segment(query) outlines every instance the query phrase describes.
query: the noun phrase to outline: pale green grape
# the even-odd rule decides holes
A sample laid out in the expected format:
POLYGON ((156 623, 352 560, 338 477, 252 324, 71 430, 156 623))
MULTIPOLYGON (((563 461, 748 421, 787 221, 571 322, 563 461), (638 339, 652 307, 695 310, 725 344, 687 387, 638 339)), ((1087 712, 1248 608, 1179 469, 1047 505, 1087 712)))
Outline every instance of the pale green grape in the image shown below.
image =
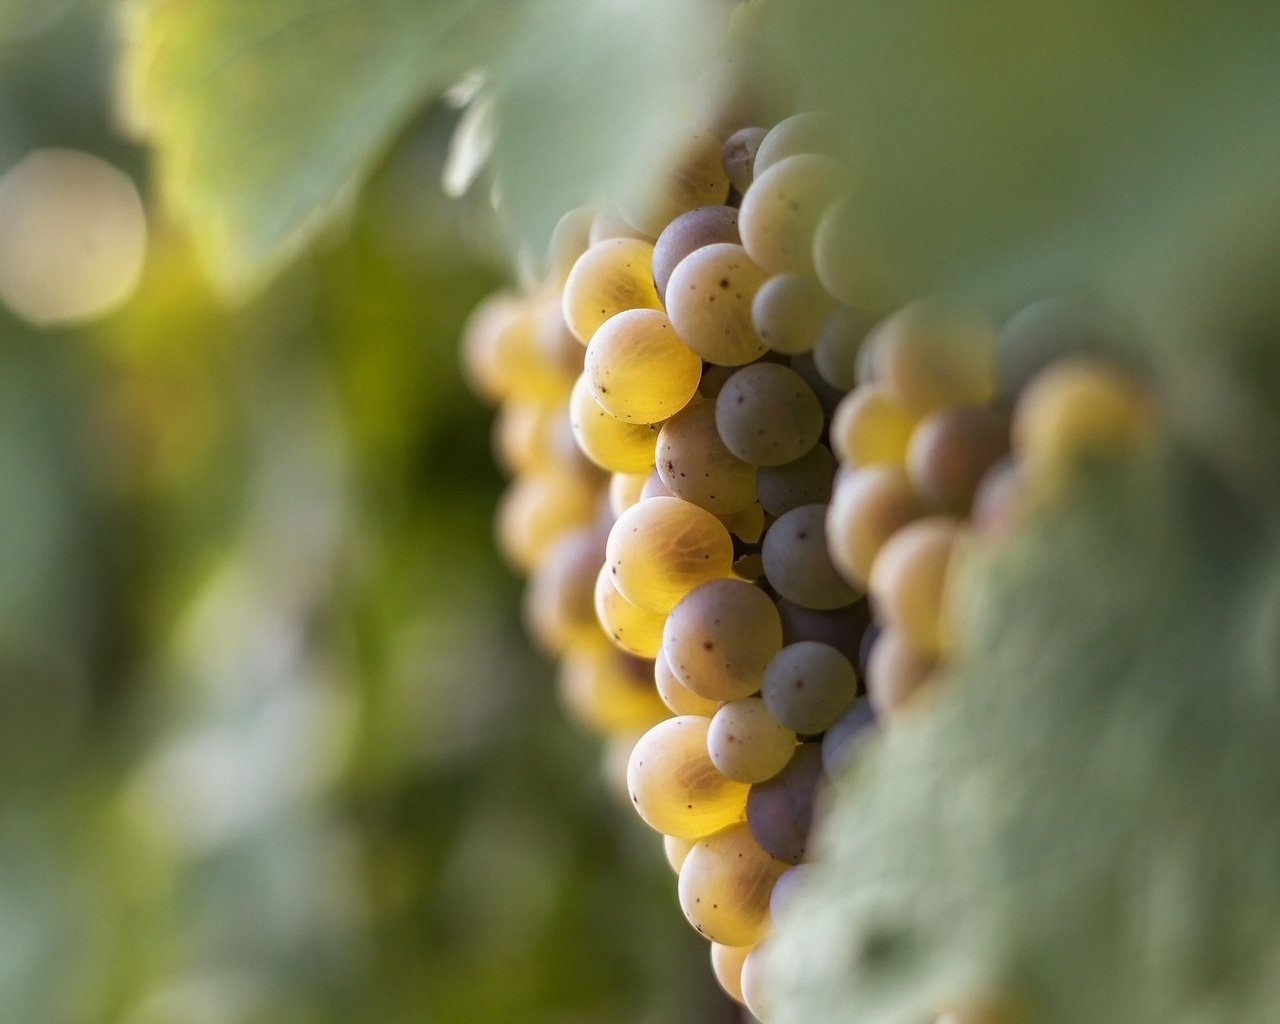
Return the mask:
POLYGON ((643 820, 658 832, 679 838, 696 838, 709 835, 743 820, 749 786, 728 779, 716 770, 707 753, 706 742, 709 720, 699 716, 677 716, 658 723, 643 735, 632 750, 627 769, 627 781, 631 802, 643 820))
POLYGON ((924 652, 936 656, 948 640, 948 622, 945 615, 945 602, 949 571, 959 532, 958 521, 947 517, 935 516, 918 520, 901 528, 883 545, 871 568, 869 590, 881 619, 924 652))
POLYGON ((849 392, 836 408, 830 427, 831 445, 841 461, 855 467, 884 463, 900 466, 904 463, 910 439, 918 421, 891 402, 879 386, 873 383, 862 385, 849 392))
POLYGON ((775 352, 791 355, 811 351, 833 307, 833 301, 815 278, 808 274, 791 272, 771 276, 758 289, 752 302, 752 321, 757 333, 768 348, 775 352))
POLYGON ((724 203, 729 191, 729 180, 721 160, 722 145, 719 140, 708 132, 694 132, 679 143, 677 157, 659 179, 641 195, 632 196, 619 201, 619 208, 628 222, 651 236, 658 236, 673 219, 690 210, 724 203))
POLYGON ((751 306, 757 289, 766 279, 766 274, 750 260, 741 246, 730 243, 715 243, 699 247, 683 258, 672 273, 665 293, 667 311, 680 336, 692 350, 710 363, 725 366, 739 366, 750 362, 765 352, 765 346, 752 325, 751 306))
POLYGON ((995 331, 988 319, 977 311, 949 308, 926 302, 916 302, 893 314, 874 329, 875 341, 874 359, 875 375, 887 398, 909 415, 919 418, 941 408, 956 405, 985 405, 994 397, 996 388, 995 331))
POLYGON ((873 465, 840 474, 837 478, 826 520, 827 549, 834 566, 853 585, 866 586, 874 560, 884 544, 894 532, 925 513, 925 509, 901 467, 886 465, 873 465))
POLYGON ((578 447, 595 465, 616 473, 647 474, 654 464, 654 453, 659 427, 655 424, 641 424, 624 422, 604 411, 594 399, 585 373, 575 384, 570 397, 569 412, 571 429, 578 447))
POLYGON ((761 690, 763 700, 773 718, 800 735, 818 734, 827 729, 856 698, 858 681, 855 668, 844 655, 829 645, 812 641, 799 641, 782 648, 766 667, 761 690))
POLYGON ((795 371, 775 363, 762 363, 742 367, 724 384, 716 399, 716 422, 718 431, 727 448, 737 457, 756 466, 777 466, 796 460, 812 449, 821 436, 824 424, 822 408, 810 387, 795 371))
POLYGON ((612 581, 620 593, 634 604, 662 613, 668 612, 688 593, 700 584, 729 576, 733 560, 733 545, 729 533, 714 515, 693 504, 674 497, 659 496, 645 499, 623 512, 611 529, 606 548, 606 557, 612 581))
POLYGON ((761 142, 768 133, 763 127, 745 127, 737 130, 725 140, 722 150, 722 163, 731 184, 741 194, 745 193, 752 183, 756 156, 761 142))
POLYGON ((667 707, 676 715, 698 715, 710 718, 718 709, 721 703, 701 696, 685 686, 671 670, 666 660, 665 653, 660 649, 654 659, 654 680, 657 693, 667 707))
POLYGON ((656 469, 670 493, 720 516, 746 509, 756 498, 756 468, 733 455, 722 442, 716 428, 714 402, 702 400, 692 403, 669 419, 660 431, 655 451, 656 469))
POLYGON ((762 550, 764 573, 770 584, 779 595, 803 607, 822 610, 839 608, 851 603, 860 595, 835 568, 827 546, 826 527, 827 505, 809 504, 792 509, 780 516, 769 528, 765 535, 762 550))
POLYGON ((597 328, 616 313, 632 309, 661 309, 661 302, 651 276, 653 246, 646 241, 629 238, 613 238, 595 243, 576 261, 566 281, 562 297, 564 320, 576 338, 584 345, 588 344, 597 328))
POLYGON ((672 610, 664 627, 662 648, 669 669, 685 686, 709 700, 726 701, 748 696, 759 689, 765 667, 782 646, 781 624, 775 607, 767 594, 752 584, 738 579, 717 579, 691 590, 672 610))
POLYGON ((749 783, 761 782, 777 774, 789 761, 796 746, 796 734, 774 718, 760 698, 752 697, 727 702, 720 707, 712 718, 708 736, 708 749, 712 762, 722 774, 737 781, 749 783))
POLYGON ((784 158, 758 174, 743 199, 739 212, 739 228, 744 248, 754 262, 769 273, 794 271, 814 273, 812 252, 815 229, 821 216, 846 187, 849 171, 841 162, 825 155, 802 154, 784 158))
POLYGON ((653 280, 665 303, 670 278, 677 265, 692 252, 705 246, 718 243, 740 244, 740 238, 737 225, 738 209, 728 206, 708 206, 688 211, 675 218, 665 227, 655 243, 652 261, 653 280))
POLYGON ((668 718, 668 713, 652 686, 650 662, 633 657, 615 649, 601 638, 592 643, 583 644, 567 650, 560 664, 557 685, 561 704, 571 717, 595 732, 605 734, 647 729, 668 718))
POLYGON ((593 607, 600 626, 618 648, 633 655, 645 658, 653 658, 661 648, 663 628, 666 616, 635 605, 619 594, 611 581, 607 566, 601 564, 598 569, 593 590, 593 607))
POLYGON ((651 309, 634 309, 617 313, 598 327, 587 347, 584 372, 596 402, 608 413, 625 422, 651 424, 667 419, 684 407, 697 391, 702 371, 701 359, 682 342, 665 313, 651 309))
POLYGON ((766 934, 769 924, 769 899, 773 884, 788 865, 767 854, 755 840, 746 824, 735 824, 699 840, 687 856, 681 869, 678 887, 679 900, 686 917, 699 933, 712 941, 731 946, 743 946, 755 944, 766 934))
POLYGON ((915 429, 911 436, 906 459, 906 468, 913 487, 925 502, 935 510, 961 516, 968 514, 978 487, 987 471, 1009 451, 1009 420, 1004 414, 993 409, 977 407, 953 407, 940 410, 926 417, 915 429))
POLYGON ((799 506, 826 503, 831 497, 833 482, 837 466, 835 458, 825 445, 817 444, 798 459, 778 466, 760 467, 757 478, 757 492, 761 506, 770 515, 777 517, 799 506))

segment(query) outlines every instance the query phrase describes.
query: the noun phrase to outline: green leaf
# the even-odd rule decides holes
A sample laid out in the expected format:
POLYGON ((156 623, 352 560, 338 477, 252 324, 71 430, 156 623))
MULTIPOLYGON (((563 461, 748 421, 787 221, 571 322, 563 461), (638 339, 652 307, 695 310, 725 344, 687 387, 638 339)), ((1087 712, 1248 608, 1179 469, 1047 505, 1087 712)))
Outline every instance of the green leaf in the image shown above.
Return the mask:
POLYGON ((192 231, 217 281, 230 292, 241 292, 261 282, 345 209, 369 167, 415 110, 492 53, 505 37, 502 4, 487 0, 134 0, 123 9, 126 40, 121 102, 125 121, 156 148, 158 187, 175 220, 192 231))
POLYGON ((783 1024, 920 1024, 950 1005, 997 994, 1022 1002, 1035 1024, 1183 1024, 1275 1020, 1280 1011, 1280 818, 1274 811, 1280 780, 1280 580, 1275 509, 1241 496, 1197 455, 1178 447, 1143 462, 1100 473, 1077 495, 975 566, 968 648, 939 686, 936 699, 886 735, 844 783, 820 840, 818 875, 780 924, 773 959, 783 1024))

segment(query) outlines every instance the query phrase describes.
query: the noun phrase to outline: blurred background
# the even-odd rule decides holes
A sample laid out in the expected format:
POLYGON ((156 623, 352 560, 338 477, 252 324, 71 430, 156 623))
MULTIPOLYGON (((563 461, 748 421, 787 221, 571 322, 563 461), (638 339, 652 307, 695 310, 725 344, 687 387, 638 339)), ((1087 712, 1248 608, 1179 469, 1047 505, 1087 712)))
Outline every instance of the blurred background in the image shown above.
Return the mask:
POLYGON ((501 486, 488 448, 489 412, 466 392, 457 369, 457 336, 466 313, 505 273, 474 244, 476 212, 442 197, 439 175, 457 112, 436 106, 410 127, 378 170, 351 219, 268 291, 240 309, 221 304, 151 198, 146 156, 113 128, 114 28, 109 5, 88 0, 3 0, 0 17, 0 1018, 34 1024, 305 1024, 342 1021, 667 1022, 736 1019, 708 975, 705 946, 680 918, 660 846, 604 785, 599 743, 569 724, 558 710, 548 664, 529 650, 518 618, 518 581, 492 551, 490 516, 501 486))

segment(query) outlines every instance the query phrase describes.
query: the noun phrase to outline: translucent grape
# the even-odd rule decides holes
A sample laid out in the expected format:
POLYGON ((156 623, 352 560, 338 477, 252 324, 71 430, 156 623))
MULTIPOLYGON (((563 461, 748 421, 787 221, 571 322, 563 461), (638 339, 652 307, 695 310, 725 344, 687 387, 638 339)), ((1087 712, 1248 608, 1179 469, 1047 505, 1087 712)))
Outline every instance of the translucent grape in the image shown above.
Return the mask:
POLYGON ((760 847, 745 824, 737 824, 700 839, 686 857, 680 873, 678 893, 681 906, 687 918, 699 933, 712 941, 731 946, 752 945, 764 936, 769 926, 769 898, 774 881, 786 868, 786 864, 772 857, 760 847))
POLYGON ((880 617, 923 651, 934 655, 941 650, 948 635, 948 625, 944 613, 948 575, 960 527, 955 519, 936 516, 918 520, 897 531, 884 545, 874 561, 871 571, 869 589, 880 617))
POLYGON ((859 353, 867 335, 874 324, 874 319, 862 311, 841 306, 831 311, 823 321, 816 335, 812 349, 815 367, 825 381, 841 392, 849 391, 858 383, 857 366, 859 353))
POLYGON ((804 111, 783 119, 771 128, 759 145, 753 171, 758 176, 783 159, 800 154, 825 154, 839 157, 845 151, 840 140, 847 134, 842 132, 838 121, 830 114, 818 111, 804 111))
POLYGON ((857 695, 857 677, 853 666, 846 657, 833 647, 815 641, 802 641, 783 647, 765 669, 761 692, 762 698, 774 718, 801 736, 822 733, 852 704, 857 695))
POLYGON ((557 686, 562 706, 573 719, 600 734, 645 730, 666 719, 669 713, 653 689, 651 663, 622 653, 601 639, 594 643, 582 644, 567 651, 560 663, 557 686))
POLYGON ((711 701, 728 701, 748 696, 759 690, 765 667, 782 646, 781 626, 776 609, 767 594, 752 584, 736 579, 719 579, 701 585, 684 597, 672 610, 663 631, 663 654, 673 674, 688 688, 711 701))
POLYGON ((593 607, 600 626, 617 647, 626 652, 644 658, 653 658, 661 648, 665 615, 637 606, 619 594, 612 582, 607 566, 601 565, 598 570, 593 591, 593 607))
POLYGON ((599 638, 600 628, 594 608, 595 579, 604 560, 604 535, 594 527, 585 527, 567 533, 555 542, 531 573, 523 605, 524 617, 528 630, 546 651, 559 653, 574 645, 599 638))
POLYGON ((568 380, 576 379, 583 369, 584 349, 565 323, 559 292, 538 300, 535 315, 535 343, 539 357, 547 367, 558 371, 568 380))
POLYGON ((827 503, 830 499, 836 470, 836 459, 825 445, 817 444, 798 459, 781 465, 760 467, 757 477, 757 494, 764 511, 776 517, 802 505, 827 503))
POLYGON ((870 574, 873 561, 883 545, 894 532, 926 512, 901 466, 873 465, 838 476, 827 515, 826 528, 828 551, 833 563, 849 582, 864 587, 870 574))
POLYGON ((714 976, 725 993, 738 1003, 744 1004, 740 979, 743 961, 754 946, 727 946, 713 941, 710 945, 710 957, 714 976))
POLYGON ((650 498, 661 496, 666 497, 674 497, 655 467, 646 477, 644 485, 641 491, 641 500, 646 500, 650 498))
POLYGON ((871 614, 868 601, 864 597, 846 606, 828 610, 820 610, 803 607, 783 598, 776 605, 782 625, 784 646, 804 640, 821 642, 837 649, 853 664, 859 664, 859 652, 863 636, 870 624, 871 614))
POLYGON ((600 763, 601 774, 609 793, 613 796, 624 806, 630 803, 630 796, 627 780, 627 773, 630 757, 643 732, 623 731, 603 734, 603 746, 600 763))
POLYGON ((680 336, 693 351, 710 363, 726 366, 739 366, 750 362, 765 352, 765 346, 752 325, 751 307, 756 291, 767 276, 748 258, 742 246, 731 243, 716 243, 700 247, 683 258, 672 273, 665 293, 667 311, 680 336))
POLYGON ((713 716, 720 706, 719 702, 703 697, 686 687, 670 669, 663 651, 659 650, 654 660, 654 680, 657 693, 667 707, 676 715, 700 715, 709 718, 713 716))
POLYGON ((500 293, 484 300, 471 315, 463 329, 461 351, 464 372, 472 389, 495 405, 509 397, 542 401, 562 399, 572 386, 573 378, 560 367, 546 362, 539 347, 537 309, 526 300, 508 293, 500 293))
POLYGON ((815 743, 806 743, 796 748, 788 765, 770 780, 753 786, 747 803, 747 821, 751 834, 764 850, 779 861, 793 865, 803 860, 807 851, 817 789, 823 777, 820 747, 815 743))
POLYGON ((613 204, 604 204, 594 217, 589 228, 589 245, 595 245, 605 240, 624 238, 632 238, 648 242, 652 242, 654 236, 635 227, 626 220, 613 204))
POLYGON ((761 699, 752 697, 728 702, 722 705, 712 718, 708 736, 708 750, 713 763, 721 773, 734 780, 749 783, 761 782, 778 773, 790 759, 796 747, 796 735, 772 717, 761 699))
POLYGON ((598 490, 595 484, 569 472, 555 471, 546 473, 523 475, 509 485, 499 502, 496 519, 498 546, 514 565, 527 572, 533 569, 556 541, 568 531, 592 523, 598 509, 598 490))
POLYGON ((696 393, 702 375, 702 363, 698 356, 685 345, 664 313, 650 309, 634 309, 618 313, 599 326, 587 347, 584 372, 593 396, 603 410, 623 421, 644 424, 659 423, 681 410, 696 393))
POLYGON ((732 541, 727 531, 714 515, 697 506, 677 498, 660 496, 646 499, 621 514, 610 532, 606 548, 606 557, 614 585, 623 596, 634 603, 658 612, 668 612, 683 597, 701 583, 730 575, 734 555, 732 541))
POLYGON ((739 982, 744 1004, 755 1019, 766 1023, 775 1019, 774 999, 768 981, 768 969, 766 965, 767 943, 761 942, 751 949, 743 962, 739 982))
POLYGON ((792 369, 773 363, 757 363, 740 369, 726 382, 716 399, 716 424, 722 439, 731 452, 744 461, 760 466, 778 466, 798 459, 812 449, 822 434, 824 423, 822 408, 812 390, 792 369))
POLYGON ((770 350, 783 354, 796 354, 812 350, 833 307, 833 301, 815 278, 808 274, 791 272, 771 276, 758 288, 752 303, 752 322, 758 335, 770 350))
POLYGON ((558 461, 555 450, 555 435, 559 421, 567 418, 567 412, 562 405, 527 401, 509 400, 500 404, 493 422, 492 445, 495 461, 509 477, 522 472, 548 469, 558 461))
POLYGON ((891 402, 877 384, 863 384, 845 396, 837 407, 831 423, 830 434, 832 448, 842 461, 856 467, 882 463, 901 465, 905 462, 909 442, 917 421, 891 402))
POLYGON ((889 400, 910 415, 920 417, 950 405, 986 405, 995 395, 994 329, 987 319, 975 311, 950 309, 919 301, 895 313, 875 328, 875 376, 889 400))
POLYGON ((724 203, 729 190, 729 180, 721 159, 722 146, 719 140, 708 132, 695 132, 681 142, 678 157, 646 193, 619 201, 619 207, 628 222, 651 236, 657 236, 673 219, 690 210, 724 203))
POLYGON ((603 410, 593 397, 585 374, 577 380, 570 397, 569 412, 571 429, 578 448, 597 466, 616 473, 647 474, 654 464, 654 454, 659 425, 630 423, 618 419, 603 410))
POLYGON ((722 148, 722 163, 731 184, 740 194, 745 193, 750 186, 754 176, 754 166, 759 146, 767 133, 766 129, 759 127, 746 127, 736 131, 726 139, 722 148))
POLYGON ((744 247, 752 260, 769 273, 797 271, 813 274, 814 270, 812 252, 815 229, 821 216, 846 186, 848 171, 839 161, 823 155, 802 154, 784 158, 757 175, 752 186, 744 196, 739 212, 739 229, 744 247))
POLYGON ((717 516, 731 534, 747 544, 756 544, 763 535, 765 527, 765 512, 758 502, 754 502, 745 508, 732 513, 717 516))
POLYGON ((675 218, 665 227, 655 243, 652 261, 653 278, 659 294, 665 301, 670 278, 677 265, 692 252, 707 245, 722 243, 741 244, 737 224, 738 210, 728 206, 708 206, 688 211, 675 218))
POLYGON ((783 597, 807 608, 834 609, 851 603, 860 595, 836 569, 827 548, 826 527, 827 505, 811 504, 793 509, 780 516, 769 528, 764 537, 762 552, 764 572, 774 590, 783 597))
POLYGON ((563 312, 566 325, 584 346, 588 344, 597 328, 616 313, 632 309, 661 309, 661 302, 651 276, 653 246, 646 241, 628 238, 614 238, 595 243, 576 261, 565 283, 563 294, 563 312))
POLYGON ((655 452, 657 472, 671 493, 719 515, 724 515, 744 509, 756 500, 756 468, 733 455, 722 442, 716 428, 714 402, 696 400, 667 421, 660 431, 655 452))
POLYGON ((742 820, 749 786, 725 778, 716 770, 707 753, 705 742, 710 720, 697 716, 678 716, 658 723, 643 735, 632 750, 627 769, 627 780, 632 804, 646 824, 663 834, 680 838, 695 838, 709 835, 742 820))
POLYGON ((834 780, 842 776, 867 740, 876 734, 876 717, 870 699, 858 699, 828 728, 821 742, 821 755, 824 771, 827 777, 834 780))
POLYGON ((685 859, 695 843, 696 839, 680 838, 669 836, 663 836, 664 853, 669 864, 677 876, 685 859))
POLYGON ((911 435, 905 467, 912 485, 924 501, 935 510, 961 516, 968 513, 981 480, 988 470, 1007 453, 1009 444, 1009 424, 1006 416, 994 409, 973 407, 955 407, 937 411, 924 419, 911 435))
POLYGON ((642 491, 649 474, 644 472, 630 473, 620 473, 616 472, 611 475, 608 491, 610 511, 615 518, 628 508, 637 503, 641 498, 642 491))
POLYGON ((871 651, 867 673, 868 697, 878 717, 889 719, 897 716, 926 684, 937 663, 935 658, 913 645, 898 630, 887 628, 881 630, 871 651))

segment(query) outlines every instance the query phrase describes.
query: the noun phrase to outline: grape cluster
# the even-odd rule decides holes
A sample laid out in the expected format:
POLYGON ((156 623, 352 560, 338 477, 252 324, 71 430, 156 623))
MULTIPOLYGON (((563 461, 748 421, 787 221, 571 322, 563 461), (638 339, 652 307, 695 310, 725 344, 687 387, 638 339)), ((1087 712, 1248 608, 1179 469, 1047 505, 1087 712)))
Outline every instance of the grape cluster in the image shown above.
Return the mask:
POLYGON ((472 318, 463 346, 476 389, 502 406, 495 427, 496 456, 515 478, 498 511, 499 542, 513 563, 530 574, 526 612, 532 635, 560 660, 559 693, 571 714, 610 739, 607 763, 625 771, 626 796, 644 821, 662 834, 684 914, 711 943, 712 968, 725 991, 767 1021, 769 996, 760 965, 771 922, 809 867, 808 841, 816 805, 868 737, 916 711, 958 639, 951 589, 957 565, 976 536, 999 536, 1042 497, 1055 495, 1082 461, 1129 449, 1148 434, 1152 405, 1132 377, 1095 356, 1076 355, 1077 313, 1063 304, 1045 303, 1010 318, 1001 333, 979 312, 921 300, 884 317, 879 280, 836 229, 850 176, 828 117, 808 112, 719 138, 694 132, 648 203, 578 209, 563 218, 552 241, 549 276, 523 293, 492 297, 472 318))

